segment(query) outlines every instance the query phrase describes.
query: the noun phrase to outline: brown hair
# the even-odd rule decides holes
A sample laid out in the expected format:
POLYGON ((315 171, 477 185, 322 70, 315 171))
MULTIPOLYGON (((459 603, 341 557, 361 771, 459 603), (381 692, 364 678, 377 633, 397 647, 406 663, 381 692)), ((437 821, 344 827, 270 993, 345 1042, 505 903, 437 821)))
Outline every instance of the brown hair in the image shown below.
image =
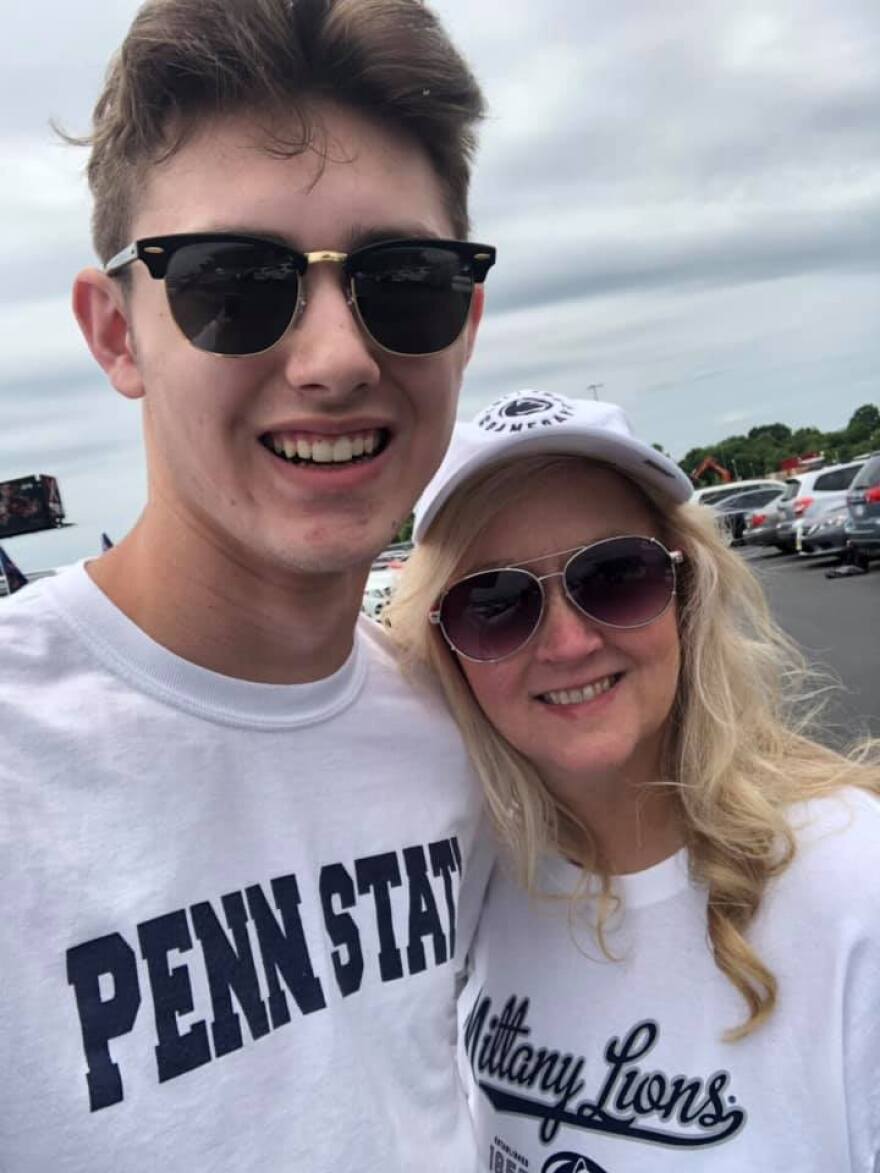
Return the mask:
POLYGON ((432 12, 419 0, 148 0, 137 14, 118 54, 112 59, 103 90, 95 106, 91 135, 67 140, 92 147, 87 174, 94 199, 93 241, 103 262, 127 244, 137 195, 149 166, 173 156, 203 120, 247 111, 296 120, 300 132, 292 139, 267 130, 267 149, 284 157, 317 149, 309 104, 322 99, 353 108, 394 130, 408 134, 428 155, 443 185, 446 207, 457 235, 468 235, 467 194, 476 141, 474 127, 486 110, 479 85, 432 12))

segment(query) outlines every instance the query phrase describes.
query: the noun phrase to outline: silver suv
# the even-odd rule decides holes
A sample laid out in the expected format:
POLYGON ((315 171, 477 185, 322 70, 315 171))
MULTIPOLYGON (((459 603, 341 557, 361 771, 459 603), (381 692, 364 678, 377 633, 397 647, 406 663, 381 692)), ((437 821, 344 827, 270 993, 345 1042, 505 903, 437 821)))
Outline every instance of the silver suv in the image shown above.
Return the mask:
POLYGON ((846 505, 847 493, 851 483, 864 464, 864 460, 857 460, 806 472, 789 479, 787 483, 797 485, 796 489, 787 493, 780 502, 778 510, 779 522, 776 533, 776 543, 779 548, 790 552, 800 549, 803 531, 819 522, 829 510, 846 505))

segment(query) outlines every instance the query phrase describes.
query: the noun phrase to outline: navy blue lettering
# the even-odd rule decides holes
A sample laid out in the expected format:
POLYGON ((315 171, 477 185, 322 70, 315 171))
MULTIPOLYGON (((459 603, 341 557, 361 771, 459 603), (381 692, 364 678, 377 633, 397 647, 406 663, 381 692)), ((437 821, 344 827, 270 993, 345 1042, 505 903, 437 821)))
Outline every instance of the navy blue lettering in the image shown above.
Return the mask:
POLYGON ((200 1020, 185 1034, 180 1035, 177 1022, 178 1015, 191 1013, 194 1008, 192 989, 186 965, 169 969, 168 954, 174 950, 185 952, 192 948, 192 942, 184 910, 179 910, 137 925, 142 957, 146 960, 151 985, 158 1044, 155 1049, 159 1081, 167 1081, 210 1061, 211 1057, 205 1023, 200 1020))
POLYGON ((443 964, 447 959, 447 944, 440 921, 434 896, 428 876, 428 862, 424 849, 420 846, 404 848, 403 854, 409 883, 409 939, 407 949, 407 959, 410 973, 422 972, 427 966, 423 940, 424 936, 432 936, 435 964, 443 964))
POLYGON ((112 1061, 109 1049, 109 1040, 131 1032, 139 1009, 141 998, 134 951, 119 933, 114 933, 71 948, 66 953, 68 983, 74 988, 87 1066, 86 1078, 91 1111, 97 1111, 124 1099, 123 1086, 119 1066, 112 1061), (99 978, 105 974, 113 978, 113 996, 102 1000, 99 978))
POLYGON ((309 1014, 326 1006, 320 981, 314 974, 299 910, 301 900, 295 875, 287 875, 272 880, 271 885, 275 904, 281 915, 281 925, 277 920, 261 887, 255 884, 246 889, 247 904, 256 930, 269 994, 268 1006, 273 1028, 286 1024, 291 1018, 288 1002, 279 980, 279 974, 302 1014, 309 1014))
POLYGON ((462 874, 462 859, 461 852, 457 837, 452 837, 449 841, 456 861, 457 869, 460 875, 462 874))
POLYGON ((452 874, 458 870, 457 862, 451 843, 455 841, 443 840, 429 844, 429 850, 433 874, 438 877, 442 875, 448 918, 448 926, 449 950, 450 956, 454 956, 456 940, 456 910, 455 895, 452 880, 452 874))
POLYGON ((234 892, 222 898, 223 909, 233 937, 231 942, 210 903, 202 902, 192 906, 190 910, 194 931, 202 946, 214 1013, 211 1030, 216 1057, 241 1048, 243 1044, 239 1015, 234 1012, 230 991, 234 992, 239 1005, 245 1014, 252 1037, 256 1039, 268 1033, 270 1028, 266 1008, 261 996, 250 942, 246 928, 248 917, 241 892, 234 892))
POLYGON ((337 911, 334 907, 334 899, 338 900, 341 910, 354 907, 357 899, 353 880, 343 865, 338 863, 323 867, 320 876, 320 894, 326 929, 330 939, 336 947, 331 954, 336 980, 341 993, 347 996, 357 991, 361 985, 364 967, 363 955, 357 925, 353 917, 344 911, 337 911))
POLYGON ((373 891, 377 928, 380 946, 379 957, 380 974, 383 982, 399 979, 403 974, 402 958, 395 939, 389 888, 401 886, 401 875, 396 854, 392 852, 364 858, 354 861, 359 895, 373 891))

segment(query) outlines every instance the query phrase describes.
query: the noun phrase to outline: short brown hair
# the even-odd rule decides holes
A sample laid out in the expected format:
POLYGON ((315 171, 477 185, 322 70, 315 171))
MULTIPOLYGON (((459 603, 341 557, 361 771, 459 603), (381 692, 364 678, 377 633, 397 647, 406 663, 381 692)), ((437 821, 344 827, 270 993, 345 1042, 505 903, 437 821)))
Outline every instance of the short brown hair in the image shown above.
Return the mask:
POLYGON ((446 207, 457 235, 468 235, 467 198, 477 123, 486 110, 480 87, 433 13, 419 0, 148 0, 137 14, 121 48, 111 62, 103 90, 94 108, 92 134, 72 141, 92 147, 87 173, 94 200, 92 228, 95 249, 103 262, 128 243, 136 196, 149 166, 173 156, 203 120, 250 111, 295 116, 302 132, 294 141, 267 134, 271 152, 292 155, 313 147, 313 129, 308 108, 310 101, 331 100, 372 117, 390 129, 408 134, 427 153, 443 186, 446 207))

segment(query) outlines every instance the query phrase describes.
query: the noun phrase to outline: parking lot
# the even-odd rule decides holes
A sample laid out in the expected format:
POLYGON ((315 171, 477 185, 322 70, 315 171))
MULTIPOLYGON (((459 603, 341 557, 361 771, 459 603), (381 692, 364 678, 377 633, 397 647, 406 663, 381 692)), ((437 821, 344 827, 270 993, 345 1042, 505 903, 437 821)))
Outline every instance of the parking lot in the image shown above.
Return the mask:
POLYGON ((756 550, 743 552, 743 556, 761 577, 777 620, 800 645, 812 663, 831 670, 843 686, 831 695, 825 728, 814 732, 827 742, 840 744, 866 732, 880 738, 880 640, 877 633, 880 614, 880 562, 874 562, 871 573, 860 577, 826 579, 825 573, 835 562, 826 559, 806 560, 772 551, 756 550))

